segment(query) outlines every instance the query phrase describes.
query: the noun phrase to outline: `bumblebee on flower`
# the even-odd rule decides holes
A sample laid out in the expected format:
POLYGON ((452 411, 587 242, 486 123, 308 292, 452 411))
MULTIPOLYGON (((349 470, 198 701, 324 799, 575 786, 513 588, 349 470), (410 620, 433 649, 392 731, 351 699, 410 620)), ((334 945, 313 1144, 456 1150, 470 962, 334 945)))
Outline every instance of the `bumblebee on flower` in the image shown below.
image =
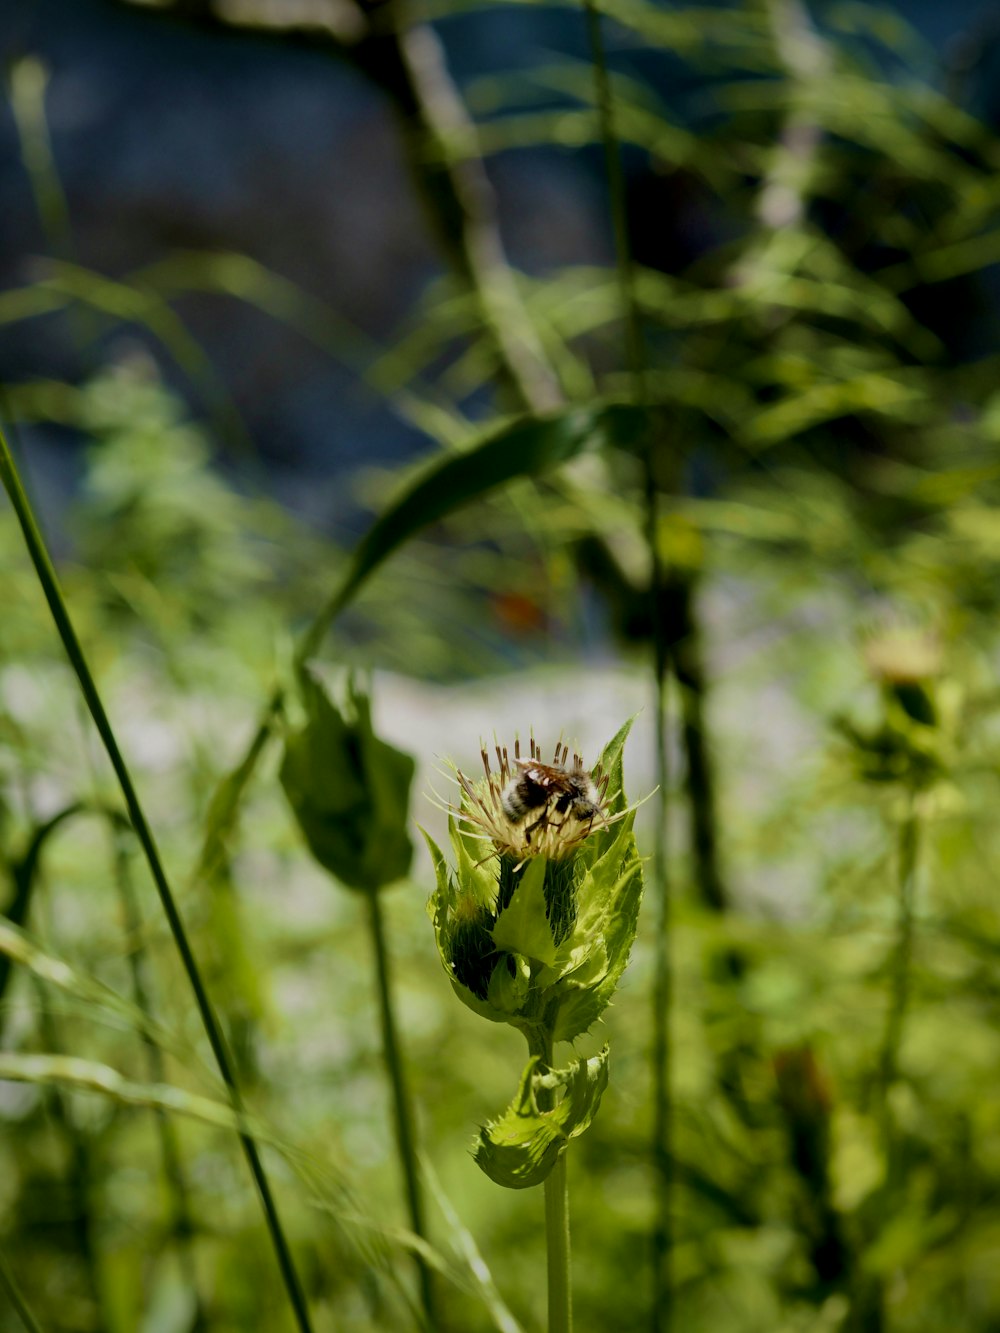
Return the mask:
POLYGON ((532 734, 528 759, 521 757, 519 740, 515 740, 513 764, 506 746, 494 745, 498 769, 494 773, 486 746, 481 751, 485 777, 474 784, 460 769, 456 774, 465 799, 455 812, 471 830, 471 835, 492 844, 499 856, 521 864, 533 856, 559 862, 573 855, 594 829, 606 829, 624 814, 611 815, 608 798, 609 774, 602 773, 599 763, 592 772, 585 769, 581 754, 574 753, 569 763, 569 748, 557 742, 552 763, 542 762, 541 751, 532 734))
POLYGON ((428 906, 441 959, 455 995, 482 1018, 515 1026, 527 1039, 529 1057, 514 1101, 502 1117, 482 1126, 475 1161, 494 1181, 516 1189, 544 1181, 571 1139, 584 1132, 596 1111, 607 1080, 607 1048, 588 1059, 573 1054, 564 1068, 553 1065, 555 1045, 573 1042, 591 1029, 610 1002, 634 942, 643 878, 622 780, 622 752, 631 723, 623 725, 591 770, 560 741, 549 764, 532 736, 526 756, 495 744, 495 761, 482 749, 483 775, 474 781, 456 768, 461 804, 449 806, 453 866, 429 837, 437 884, 428 906))

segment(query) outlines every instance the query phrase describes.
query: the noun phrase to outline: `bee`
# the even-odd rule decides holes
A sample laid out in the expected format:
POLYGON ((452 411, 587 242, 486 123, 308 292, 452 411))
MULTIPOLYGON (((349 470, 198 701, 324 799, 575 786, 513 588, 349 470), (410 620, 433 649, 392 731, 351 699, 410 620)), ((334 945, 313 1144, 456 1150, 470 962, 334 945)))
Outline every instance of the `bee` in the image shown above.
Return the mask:
POLYGON ((588 825, 588 834, 596 819, 603 818, 602 792, 594 778, 583 766, 582 757, 574 754, 572 765, 567 767, 568 748, 557 749, 556 762, 546 765, 536 757, 526 760, 515 757, 516 771, 512 773, 501 793, 501 805, 506 816, 514 824, 525 823, 525 842, 530 843, 532 832, 550 825, 559 829, 570 819, 588 825))

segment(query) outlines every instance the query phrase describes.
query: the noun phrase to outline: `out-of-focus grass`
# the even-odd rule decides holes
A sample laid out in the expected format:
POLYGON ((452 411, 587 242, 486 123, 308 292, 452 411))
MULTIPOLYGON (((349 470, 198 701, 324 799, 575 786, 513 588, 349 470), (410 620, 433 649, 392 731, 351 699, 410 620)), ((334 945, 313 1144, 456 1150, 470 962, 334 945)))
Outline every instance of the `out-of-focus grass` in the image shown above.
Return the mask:
MULTIPOLYGON (((960 326, 984 298, 974 279, 997 258, 996 140, 938 92, 899 74, 897 28, 865 55, 822 29, 823 73, 810 81, 783 52, 777 4, 698 14, 606 4, 626 31, 703 71, 698 96, 676 106, 631 70, 613 80, 621 135, 662 169, 696 174, 725 237, 680 272, 640 267, 635 279, 658 427, 664 558, 691 548, 709 662, 707 716, 719 778, 719 829, 733 901, 723 915, 696 906, 682 764, 670 789, 674 927, 674 1275, 678 1326, 703 1331, 994 1328, 998 1321, 998 1016, 996 578, 1000 550, 995 343, 963 350, 960 326), (889 1086, 878 1084, 899 943, 897 844, 911 789, 875 776, 899 739, 934 759, 917 803, 920 827, 903 1016, 889 1086), (899 721, 897 700, 864 669, 863 640, 900 622, 932 634, 941 647, 932 724, 899 721), (778 226, 762 195, 783 176, 803 122, 810 127, 794 221, 778 226)), ((408 1235, 402 1231, 363 917, 307 861, 277 790, 274 754, 267 748, 224 825, 212 825, 211 795, 245 750, 262 701, 286 675, 295 640, 346 573, 352 544, 306 530, 249 481, 214 469, 214 448, 243 427, 171 300, 190 289, 256 305, 348 363, 442 450, 456 455, 510 418, 511 400, 491 395, 500 355, 473 294, 440 280, 383 355, 310 296, 243 256, 174 255, 122 282, 61 259, 32 283, 0 295, 0 319, 12 323, 84 307, 102 331, 138 326, 188 375, 191 404, 169 395, 149 358, 109 360, 79 384, 34 380, 3 386, 6 413, 71 428, 91 441, 61 577, 153 816, 274 1173, 318 1328, 401 1328, 412 1318, 408 1235)), ((43 1328, 190 1328, 195 1309, 181 1258, 189 1250, 208 1328, 279 1328, 287 1318, 234 1138, 147 882, 139 881, 140 925, 123 923, 105 828, 88 818, 64 822, 46 844, 24 933, 0 922, 0 949, 16 963, 0 1014, 0 1247, 43 1328), (153 1107, 173 1117, 195 1222, 193 1236, 174 1235, 153 1107), (131 1001, 129 957, 141 949, 149 966, 151 1017, 131 1001), (141 1036, 161 1049, 166 1083, 151 1088, 141 1036)), ((436 681, 437 753, 472 762, 478 738, 454 736, 459 680, 496 682, 482 734, 518 716, 547 735, 564 720, 536 714, 540 668, 559 679, 569 708, 594 657, 639 663, 650 573, 639 468, 610 452, 477 499, 409 539, 368 583, 323 650, 335 661, 436 681), (600 586, 581 553, 597 537, 618 580, 600 586)), ((434 952, 420 867, 385 899, 400 1009, 424 1146, 448 1200, 430 1226, 448 1328, 539 1326, 543 1311, 540 1210, 532 1196, 498 1191, 475 1171, 468 1150, 476 1124, 508 1098, 520 1043, 455 1007, 434 952)), ((624 984, 587 1056, 609 1035, 615 1067, 605 1107, 570 1159, 579 1329, 644 1327, 649 1314, 651 933, 646 921, 624 984)), ((37 827, 70 805, 115 802, 9 513, 0 514, 0 823, 4 865, 13 873, 37 827)), ((515 279, 567 399, 597 413, 630 393, 619 350, 621 303, 611 270, 581 265, 515 279)), ((480 126, 454 156, 597 140, 588 69, 547 56, 525 75, 498 76, 469 91, 480 126)), ((409 471, 358 473, 358 502, 384 512, 426 464, 409 471)), ((885 14, 851 9, 876 32, 885 14)))

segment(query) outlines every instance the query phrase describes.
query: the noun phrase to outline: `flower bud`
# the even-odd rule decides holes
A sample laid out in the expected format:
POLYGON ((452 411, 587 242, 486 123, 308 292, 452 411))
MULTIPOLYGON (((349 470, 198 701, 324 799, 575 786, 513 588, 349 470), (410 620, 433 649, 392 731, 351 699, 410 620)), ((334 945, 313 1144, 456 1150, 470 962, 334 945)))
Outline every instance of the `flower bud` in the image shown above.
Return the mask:
POLYGON ((607 1007, 627 962, 636 930, 643 880, 632 827, 634 816, 623 793, 621 755, 631 722, 612 739, 593 770, 586 770, 581 757, 558 746, 553 764, 543 763, 532 738, 528 757, 496 747, 497 769, 483 750, 484 776, 474 783, 459 771, 460 803, 448 821, 456 868, 451 872, 440 849, 428 838, 438 883, 429 905, 441 958, 454 991, 467 1006, 491 1021, 508 1023, 524 1033, 532 1056, 511 1109, 482 1130, 476 1161, 497 1182, 517 1188, 542 1180, 570 1139, 588 1127, 606 1081, 606 1051, 598 1061, 574 1061, 568 1070, 551 1071, 548 1064, 555 1041, 570 1041, 589 1030, 607 1007), (554 1112, 540 1112, 533 1101, 539 1089, 559 1098, 554 1112))
POLYGON ((301 698, 306 716, 306 724, 288 735, 279 777, 292 810, 315 859, 348 888, 370 893, 406 875, 411 862, 412 846, 406 826, 414 760, 373 735, 369 698, 348 680, 342 707, 336 706, 315 674, 301 673, 301 698))

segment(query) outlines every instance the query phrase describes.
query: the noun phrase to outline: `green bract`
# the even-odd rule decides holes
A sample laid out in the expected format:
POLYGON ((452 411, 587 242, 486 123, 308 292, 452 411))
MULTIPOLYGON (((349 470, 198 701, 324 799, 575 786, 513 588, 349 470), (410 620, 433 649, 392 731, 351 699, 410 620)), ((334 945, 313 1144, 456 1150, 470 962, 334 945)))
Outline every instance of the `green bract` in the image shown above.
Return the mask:
POLYGON ((321 682, 312 674, 304 671, 299 678, 306 723, 287 737, 279 779, 313 856, 346 887, 370 893, 406 875, 413 852, 406 824, 414 760, 373 735, 369 698, 348 681, 343 709, 334 705, 321 682))
POLYGON ((611 821, 586 837, 571 857, 555 862, 536 855, 516 864, 508 857, 492 854, 459 813, 449 824, 455 860, 454 872, 433 840, 427 839, 435 865, 437 887, 428 904, 440 954, 455 993, 472 1010, 491 1021, 507 1023, 525 1033, 532 1059, 522 1075, 520 1091, 506 1114, 483 1129, 476 1161, 497 1182, 516 1188, 543 1180, 569 1139, 588 1127, 606 1083, 606 1050, 596 1063, 575 1061, 565 1070, 550 1069, 553 1043, 574 1040, 592 1027, 610 1002, 634 942, 642 890, 642 871, 622 783, 622 750, 631 721, 614 736, 595 767, 609 776, 607 809, 611 821))
POLYGON ((586 1060, 574 1059, 568 1068, 541 1072, 539 1056, 532 1056, 522 1074, 517 1094, 502 1116, 481 1129, 475 1156, 478 1165, 495 1182, 510 1188, 524 1188, 542 1183, 569 1141, 587 1129, 597 1111, 608 1080, 608 1048, 606 1044, 597 1056, 586 1060), (551 1109, 541 1109, 541 1101, 562 1093, 561 1100, 551 1109))

